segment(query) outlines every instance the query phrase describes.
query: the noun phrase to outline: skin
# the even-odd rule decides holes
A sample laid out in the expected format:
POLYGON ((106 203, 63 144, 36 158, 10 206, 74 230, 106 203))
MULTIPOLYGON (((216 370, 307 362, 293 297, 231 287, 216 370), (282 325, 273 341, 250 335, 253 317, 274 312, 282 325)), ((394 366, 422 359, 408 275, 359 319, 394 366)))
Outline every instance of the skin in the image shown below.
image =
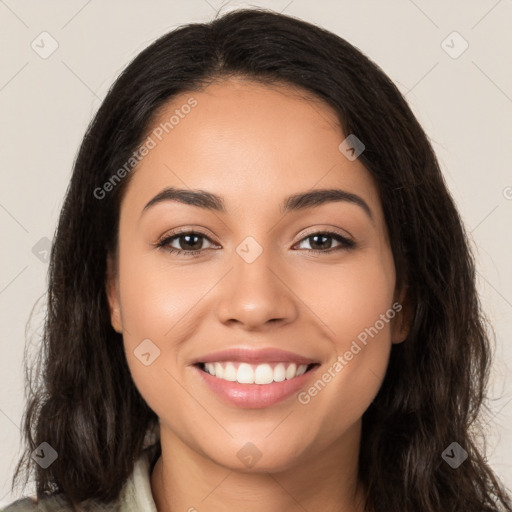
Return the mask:
MULTIPOLYGON (((123 335, 128 364, 138 390, 160 419, 162 454, 151 475, 152 492, 159 512, 197 511, 362 511, 362 490, 356 479, 362 416, 378 392, 387 367, 391 344, 403 341, 408 329, 400 312, 306 405, 299 404, 295 395, 275 405, 258 409, 244 409, 224 403, 203 383, 190 363, 195 357, 230 347, 281 348, 321 362, 315 373, 319 378, 367 327, 372 326, 396 301, 403 303, 404 295, 395 289, 396 273, 385 222, 374 179, 358 159, 351 161, 337 148, 345 137, 330 106, 289 86, 268 86, 233 78, 210 85, 202 92, 184 93, 169 102, 154 124, 155 128, 192 96, 199 102, 134 169, 121 205, 117 260, 110 259, 107 287, 113 327, 123 335), (340 188, 360 196, 371 208, 373 219, 358 205, 347 202, 332 202, 298 212, 280 213, 280 204, 287 195, 321 188, 340 188), (214 212, 167 200, 141 212, 148 201, 168 186, 206 190, 224 197, 227 213, 214 212), (210 238, 199 239, 197 247, 205 249, 199 257, 172 254, 154 244, 177 227, 200 231, 210 238), (324 230, 339 232, 356 243, 355 248, 328 252, 305 235, 324 230), (250 265, 236 253, 236 247, 249 235, 264 249, 261 255, 250 265), (133 352, 148 337, 162 351, 150 366, 143 365, 133 352), (249 469, 236 454, 249 441, 261 452, 261 459, 249 469)), ((187 249, 186 241, 176 238, 171 246, 187 249)), ((332 248, 341 246, 335 239, 329 239, 332 248)))

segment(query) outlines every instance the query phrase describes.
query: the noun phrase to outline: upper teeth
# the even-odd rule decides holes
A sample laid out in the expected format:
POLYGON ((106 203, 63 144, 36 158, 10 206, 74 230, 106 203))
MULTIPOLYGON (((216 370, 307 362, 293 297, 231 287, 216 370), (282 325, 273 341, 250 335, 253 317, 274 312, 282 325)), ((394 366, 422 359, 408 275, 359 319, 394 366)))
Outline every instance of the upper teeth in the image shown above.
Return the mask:
POLYGON ((298 366, 294 363, 278 363, 276 364, 268 363, 253 365, 247 363, 231 362, 225 362, 205 363, 204 368, 207 373, 227 381, 236 381, 243 384, 268 384, 274 382, 279 382, 303 375, 306 371, 308 365, 304 364, 298 366))

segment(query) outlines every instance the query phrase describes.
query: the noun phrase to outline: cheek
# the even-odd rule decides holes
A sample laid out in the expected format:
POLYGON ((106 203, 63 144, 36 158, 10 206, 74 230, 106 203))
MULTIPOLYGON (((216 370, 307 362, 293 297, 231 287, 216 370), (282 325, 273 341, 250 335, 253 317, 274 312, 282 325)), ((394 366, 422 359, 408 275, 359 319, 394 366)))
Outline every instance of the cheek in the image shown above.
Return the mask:
POLYGON ((136 386, 150 407, 154 409, 154 399, 162 395, 167 396, 166 390, 169 386, 170 376, 167 372, 176 366, 177 354, 177 347, 173 345, 175 334, 181 327, 180 320, 189 308, 188 294, 193 294, 193 285, 188 287, 183 283, 179 272, 169 273, 160 268, 159 259, 137 246, 127 243, 121 246, 119 265, 119 289, 123 329, 123 341, 128 364, 136 386))
MULTIPOLYGON (((351 259, 338 265, 321 266, 317 265, 314 271, 314 279, 305 280, 296 291, 319 320, 323 323, 335 350, 341 351, 364 330, 373 326, 392 305, 395 281, 395 277, 393 261, 388 253, 378 253, 371 251, 362 256, 354 254, 351 259)), ((379 322, 379 335, 390 336, 390 323, 383 325, 379 322)), ((306 268, 302 274, 308 274, 306 268)))
POLYGON ((320 423, 328 424, 333 433, 345 430, 362 416, 378 392, 387 368, 391 346, 391 325, 397 311, 392 307, 395 280, 394 265, 388 254, 375 254, 345 267, 340 266, 335 272, 331 267, 331 277, 326 282, 324 298, 316 291, 315 296, 322 306, 321 320, 329 327, 331 346, 331 357, 329 362, 320 368, 311 386, 298 395, 298 402, 304 407, 304 411, 313 422, 318 422, 317 428, 321 428, 320 423))
POLYGON ((146 338, 170 341, 181 327, 179 323, 204 292, 205 285, 200 272, 195 272, 191 280, 192 274, 177 267, 171 269, 163 254, 157 257, 149 251, 143 252, 136 248, 131 255, 127 248, 125 257, 120 260, 120 299, 122 308, 123 322, 131 344, 146 338))

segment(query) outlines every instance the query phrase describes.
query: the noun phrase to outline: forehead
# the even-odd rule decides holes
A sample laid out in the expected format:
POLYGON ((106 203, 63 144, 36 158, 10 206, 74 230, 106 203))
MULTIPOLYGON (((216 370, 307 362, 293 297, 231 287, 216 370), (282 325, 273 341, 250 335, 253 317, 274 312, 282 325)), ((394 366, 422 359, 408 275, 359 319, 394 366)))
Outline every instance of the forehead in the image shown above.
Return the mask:
POLYGON ((212 192, 225 198, 227 208, 261 209, 262 204, 281 203, 284 196, 317 188, 337 187, 361 195, 379 211, 377 188, 373 178, 359 160, 350 161, 338 148, 345 137, 336 113, 328 104, 300 89, 281 85, 267 85, 243 79, 228 79, 208 86, 202 91, 184 92, 175 97, 161 108, 145 136, 152 139, 152 147, 133 172, 126 196, 127 200, 141 203, 148 200, 165 187, 198 188, 212 192))

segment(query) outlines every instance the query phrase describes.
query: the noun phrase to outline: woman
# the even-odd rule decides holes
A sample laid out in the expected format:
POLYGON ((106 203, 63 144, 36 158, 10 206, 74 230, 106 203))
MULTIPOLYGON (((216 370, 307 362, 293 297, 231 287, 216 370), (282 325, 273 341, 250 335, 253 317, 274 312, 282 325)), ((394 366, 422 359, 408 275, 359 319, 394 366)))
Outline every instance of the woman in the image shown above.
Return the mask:
MULTIPOLYGON (((17 469, 16 479, 24 468, 35 470, 39 505, 47 510, 216 510, 485 511, 512 510, 512 504, 475 442, 489 368, 490 346, 476 292, 474 265, 465 232, 428 139, 396 87, 375 64, 337 35, 291 17, 257 9, 233 11, 207 24, 189 24, 166 35, 144 50, 125 70, 109 92, 85 136, 76 163, 52 249, 41 386, 33 393, 25 417, 26 452, 17 469)), ((37 510, 35 500, 26 497, 6 510, 37 510)))

